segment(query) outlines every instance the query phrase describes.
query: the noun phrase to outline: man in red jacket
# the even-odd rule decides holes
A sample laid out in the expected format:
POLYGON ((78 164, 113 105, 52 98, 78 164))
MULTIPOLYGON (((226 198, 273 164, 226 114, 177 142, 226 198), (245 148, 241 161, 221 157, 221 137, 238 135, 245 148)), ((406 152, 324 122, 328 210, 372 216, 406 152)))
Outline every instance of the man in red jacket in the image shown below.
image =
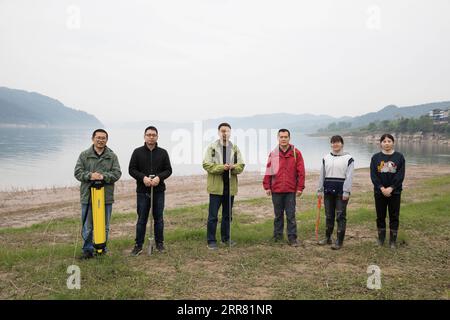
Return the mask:
POLYGON ((296 218, 295 216, 296 208, 296 196, 301 196, 304 189, 305 175, 304 162, 301 152, 289 143, 290 139, 290 132, 286 129, 280 129, 278 132, 278 139, 279 145, 270 153, 263 182, 263 186, 268 196, 272 195, 272 200, 274 207, 275 216, 274 223, 274 240, 279 241, 283 239, 284 221, 284 212, 286 212, 288 243, 292 246, 298 246, 296 218))

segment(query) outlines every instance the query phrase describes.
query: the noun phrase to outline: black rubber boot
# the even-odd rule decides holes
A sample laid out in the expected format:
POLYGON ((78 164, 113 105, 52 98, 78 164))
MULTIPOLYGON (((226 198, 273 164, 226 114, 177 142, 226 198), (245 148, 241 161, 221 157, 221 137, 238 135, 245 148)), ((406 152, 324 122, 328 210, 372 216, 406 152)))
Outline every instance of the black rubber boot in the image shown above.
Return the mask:
POLYGON ((340 231, 338 228, 337 234, 337 238, 335 244, 330 248, 333 250, 338 250, 342 248, 344 240, 345 234, 345 229, 341 229, 340 231))
POLYGON ((378 229, 378 240, 377 242, 379 246, 383 246, 385 241, 386 235, 386 229, 378 229))
POLYGON ((390 239, 389 244, 390 242, 390 248, 392 249, 396 249, 397 247, 397 237, 398 231, 396 230, 390 230, 390 239))
POLYGON ((345 215, 343 214, 338 214, 337 225, 337 238, 335 244, 330 248, 334 250, 340 250, 343 245, 345 235, 346 227, 346 222, 345 215))
POLYGON ((332 244, 332 240, 331 236, 333 232, 333 226, 331 227, 327 227, 326 230, 326 238, 318 242, 319 245, 330 245, 332 244))

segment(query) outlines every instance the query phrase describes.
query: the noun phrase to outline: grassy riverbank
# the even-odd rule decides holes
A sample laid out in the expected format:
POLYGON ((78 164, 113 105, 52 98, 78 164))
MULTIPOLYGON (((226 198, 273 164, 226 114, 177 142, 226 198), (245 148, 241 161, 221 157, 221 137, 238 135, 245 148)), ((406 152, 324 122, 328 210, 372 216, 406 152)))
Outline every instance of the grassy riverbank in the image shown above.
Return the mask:
MULTIPOLYGON (((271 211, 271 201, 267 197, 237 201, 231 236, 239 243, 230 250, 222 245, 217 252, 209 252, 205 242, 206 204, 169 209, 165 212, 167 253, 150 256, 129 257, 134 237, 135 212, 113 214, 111 229, 110 254, 87 261, 77 261, 81 244, 79 219, 72 217, 58 218, 26 227, 0 229, 0 298, 7 299, 448 299, 450 294, 449 256, 450 252, 450 175, 419 179, 404 192, 401 219, 400 246, 395 252, 387 247, 380 248, 375 245, 375 218, 371 190, 355 190, 348 210, 348 230, 343 250, 337 251, 315 245, 314 230, 315 215, 313 194, 307 194, 299 201, 298 216, 299 237, 304 245, 295 249, 284 243, 271 243, 273 218, 257 213, 271 211), (377 264, 381 269, 382 290, 370 290, 366 288, 368 265, 377 264), (81 290, 69 290, 66 285, 68 265, 77 264, 81 270, 81 290)), ((322 215, 321 234, 324 228, 324 219, 322 215)))

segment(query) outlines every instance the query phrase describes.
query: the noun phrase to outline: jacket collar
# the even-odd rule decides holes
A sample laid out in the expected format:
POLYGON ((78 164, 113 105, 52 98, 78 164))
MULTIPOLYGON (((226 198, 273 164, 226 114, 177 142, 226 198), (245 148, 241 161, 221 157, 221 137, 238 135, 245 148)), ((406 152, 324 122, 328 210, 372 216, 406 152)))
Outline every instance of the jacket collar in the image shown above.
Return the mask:
POLYGON ((103 158, 109 157, 112 151, 108 148, 110 147, 105 146, 105 149, 103 153, 99 156, 96 152, 93 145, 91 145, 91 146, 88 150, 88 157, 103 158))
POLYGON ((339 153, 335 153, 332 151, 331 150, 330 154, 335 157, 340 156, 347 155, 348 153, 343 151, 342 149, 339 153))
POLYGON ((278 143, 277 146, 272 150, 272 154, 275 156, 277 156, 281 154, 287 157, 292 156, 293 156, 293 152, 295 147, 291 144, 289 144, 289 147, 286 152, 285 151, 284 153, 278 143))
POLYGON ((341 149, 341 151, 337 153, 333 152, 335 151, 330 151, 330 153, 333 157, 337 157, 342 156, 345 154, 344 150, 341 149))
MULTIPOLYGON (((218 138, 215 142, 215 147, 222 149, 224 145, 223 144, 221 140, 219 139, 218 138)), ((232 148, 234 147, 233 142, 232 144, 231 140, 228 141, 228 146, 232 148)))
MULTIPOLYGON (((148 147, 146 143, 144 141, 144 146, 147 151, 151 151, 148 147)), ((157 149, 158 149, 158 144, 156 141, 155 145, 155 149, 154 147, 153 151, 157 149)))
POLYGON ((381 152, 383 155, 388 155, 389 156, 394 154, 395 152, 395 148, 394 150, 393 148, 392 153, 385 153, 382 149, 381 152))

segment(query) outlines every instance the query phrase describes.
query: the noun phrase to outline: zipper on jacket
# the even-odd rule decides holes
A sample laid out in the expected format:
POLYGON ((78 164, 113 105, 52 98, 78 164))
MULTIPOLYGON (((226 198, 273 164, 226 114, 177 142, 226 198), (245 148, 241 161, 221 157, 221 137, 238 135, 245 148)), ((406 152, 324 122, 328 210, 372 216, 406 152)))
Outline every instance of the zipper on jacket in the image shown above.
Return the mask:
POLYGON ((151 166, 150 171, 150 175, 153 175, 153 150, 155 149, 151 150, 150 151, 150 156, 151 160, 150 162, 151 166))

